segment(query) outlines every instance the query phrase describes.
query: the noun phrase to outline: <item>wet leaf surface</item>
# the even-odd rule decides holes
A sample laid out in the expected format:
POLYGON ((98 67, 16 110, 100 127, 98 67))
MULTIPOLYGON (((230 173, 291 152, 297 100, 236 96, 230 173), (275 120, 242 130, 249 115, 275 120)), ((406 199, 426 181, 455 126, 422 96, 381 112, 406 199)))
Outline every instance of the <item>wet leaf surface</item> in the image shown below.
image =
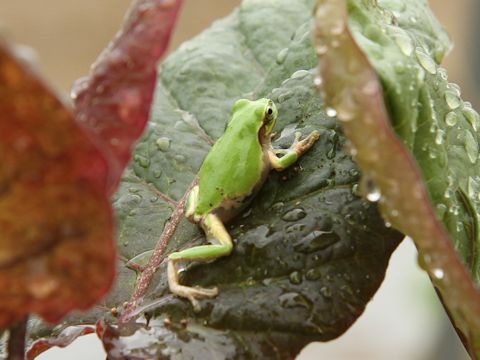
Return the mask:
MULTIPOLYGON (((308 343, 315 340, 325 341, 341 335, 361 314, 383 279, 389 258, 403 235, 385 226, 376 209, 376 205, 358 197, 356 191, 360 173, 345 149, 346 140, 335 118, 328 116, 313 83, 317 60, 312 46, 310 29, 312 1, 284 1, 245 1, 238 10, 177 50, 161 66, 150 121, 142 139, 135 148, 132 164, 125 173, 114 201, 118 222, 118 243, 120 255, 117 285, 108 298, 87 314, 72 314, 57 330, 72 324, 95 324, 98 318, 107 317, 97 328, 111 359, 171 358, 176 359, 235 358, 292 358, 308 343), (205 286, 219 285, 220 295, 215 299, 202 301, 202 312, 194 313, 189 302, 172 296, 167 289, 165 262, 161 263, 153 278, 139 285, 138 278, 157 269, 152 265, 158 240, 166 229, 173 233, 165 253, 205 241, 201 231, 181 216, 182 201, 211 145, 223 132, 234 102, 241 97, 258 98, 263 96, 273 98, 279 109, 275 147, 289 147, 296 131, 306 134, 317 128, 322 137, 296 166, 280 174, 272 172, 251 208, 228 226, 236 245, 232 255, 209 264, 193 264, 183 272, 183 282, 205 286), (140 289, 143 296, 127 311, 132 321, 118 325, 112 315, 127 312, 123 306, 140 289)), ((32 323, 32 331, 40 334, 49 331, 32 323)))
POLYGON ((146 286, 143 299, 132 315, 148 314, 149 326, 142 317, 119 328, 107 326, 101 336, 112 358, 136 358, 160 357, 188 359, 209 357, 234 358, 292 358, 309 341, 332 339, 346 330, 361 313, 383 279, 389 257, 401 238, 400 234, 387 228, 377 213, 375 205, 356 196, 353 191, 360 176, 357 168, 345 151, 345 139, 335 120, 325 114, 321 99, 315 92, 313 70, 317 62, 310 41, 311 2, 263 2, 245 1, 237 12, 216 24, 193 40, 184 44, 162 64, 148 130, 135 149, 133 164, 125 175, 114 204, 119 216, 119 246, 122 257, 131 261, 128 268, 122 265, 119 269, 122 279, 107 306, 117 306, 129 299, 136 277, 132 262, 144 267, 166 225, 177 221, 167 252, 205 241, 198 228, 181 217, 168 221, 195 177, 200 166, 211 145, 223 132, 234 102, 241 97, 257 98, 264 96, 272 98, 279 108, 276 147, 289 147, 296 129, 306 135, 315 128, 321 132, 321 139, 293 168, 281 174, 273 172, 249 210, 228 227, 236 244, 233 255, 212 263, 190 265, 183 274, 183 282, 204 286, 219 285, 220 295, 215 299, 202 301, 202 312, 193 314, 190 303, 172 296, 167 289, 165 261, 146 286), (280 30, 273 25, 281 21, 283 25, 280 30))
POLYGON ((364 171, 366 184, 371 180, 378 188, 366 186, 365 193, 378 193, 383 216, 397 228, 414 239, 420 252, 420 263, 429 273, 456 325, 469 341, 471 354, 480 354, 480 308, 479 293, 472 279, 478 283, 478 211, 480 204, 477 185, 480 178, 478 168, 479 115, 468 103, 462 101, 458 85, 448 83, 446 70, 437 66, 451 45, 443 30, 431 13, 426 2, 410 1, 398 2, 383 0, 377 4, 357 1, 348 1, 348 19, 349 31, 347 27, 347 7, 346 2, 318 1, 316 24, 316 47, 320 60, 322 80, 328 103, 334 107, 357 154, 356 158, 364 171))

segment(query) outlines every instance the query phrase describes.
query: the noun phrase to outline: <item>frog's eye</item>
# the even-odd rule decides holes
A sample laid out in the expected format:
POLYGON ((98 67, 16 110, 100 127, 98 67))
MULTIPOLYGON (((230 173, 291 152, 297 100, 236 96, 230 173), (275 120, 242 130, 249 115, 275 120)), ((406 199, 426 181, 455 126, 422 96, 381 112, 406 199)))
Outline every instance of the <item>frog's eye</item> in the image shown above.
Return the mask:
POLYGON ((268 108, 267 113, 269 115, 271 115, 273 112, 272 108, 268 108))

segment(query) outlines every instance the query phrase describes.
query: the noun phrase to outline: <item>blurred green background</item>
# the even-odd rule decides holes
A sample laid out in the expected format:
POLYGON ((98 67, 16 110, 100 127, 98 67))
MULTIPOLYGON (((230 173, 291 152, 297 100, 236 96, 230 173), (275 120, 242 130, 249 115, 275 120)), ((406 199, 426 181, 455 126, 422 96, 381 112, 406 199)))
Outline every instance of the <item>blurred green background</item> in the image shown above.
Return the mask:
MULTIPOLYGON (((425 274, 419 270, 416 261, 415 249, 410 241, 405 241, 394 254, 384 284, 359 321, 341 338, 326 344, 312 344, 300 355, 298 359, 371 360, 379 359, 440 360, 468 359, 446 317, 425 274)), ((0 33, 9 40, 27 46, 22 48, 26 56, 35 56, 41 72, 60 92, 68 93, 74 80, 88 73, 89 67, 116 32, 129 5, 131 0, 41 0, 0 0, 0 33)), ((429 0, 432 7, 456 45, 443 64, 448 70, 450 81, 461 85, 464 100, 471 101, 479 110, 480 106, 480 49, 477 35, 480 31, 480 0, 429 0)), ((170 49, 174 49, 183 41, 197 34, 214 20, 227 15, 241 0, 186 0, 170 49)), ((100 346, 91 335, 81 340, 73 350, 55 350, 42 355, 42 359, 105 359, 100 346)))

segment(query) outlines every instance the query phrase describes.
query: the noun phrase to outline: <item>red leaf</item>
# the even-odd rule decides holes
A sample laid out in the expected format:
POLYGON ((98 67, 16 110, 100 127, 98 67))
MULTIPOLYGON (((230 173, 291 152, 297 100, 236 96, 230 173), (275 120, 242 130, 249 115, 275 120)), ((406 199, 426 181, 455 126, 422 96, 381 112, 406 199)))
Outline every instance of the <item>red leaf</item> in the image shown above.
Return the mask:
POLYGON ((108 157, 111 168, 108 186, 110 194, 115 190, 121 175, 131 156, 132 146, 142 133, 148 119, 157 76, 157 62, 167 48, 182 0, 146 0, 136 3, 129 13, 123 29, 95 63, 90 76, 77 82, 72 92, 75 102, 78 120, 102 147, 108 157))
POLYGON ((90 334, 95 332, 95 328, 91 326, 80 325, 76 326, 72 326, 65 329, 57 336, 53 338, 42 339, 35 341, 26 353, 26 357, 28 360, 32 360, 45 351, 55 346, 63 348, 71 344, 75 340, 79 337, 85 335, 90 334))
POLYGON ((70 109, 63 104, 25 67, 19 64, 7 50, 0 48, 0 316, 0 329, 23 318, 30 313, 36 313, 49 322, 56 322, 73 309, 87 309, 107 293, 114 279, 116 254, 113 243, 113 224, 109 197, 113 192, 129 159, 133 144, 141 134, 147 121, 156 80, 156 63, 166 49, 182 1, 146 0, 135 3, 128 16, 123 29, 97 61, 90 76, 78 82, 74 90, 78 123, 83 126, 83 130, 78 126, 70 109))
POLYGON ((0 328, 22 319, 29 313, 37 313, 49 322, 56 322, 72 309, 85 309, 91 306, 108 291, 114 278, 115 254, 112 238, 112 215, 108 197, 106 196, 107 164, 102 154, 76 124, 70 110, 63 104, 24 66, 13 57, 6 48, 0 47, 0 266, 0 328))

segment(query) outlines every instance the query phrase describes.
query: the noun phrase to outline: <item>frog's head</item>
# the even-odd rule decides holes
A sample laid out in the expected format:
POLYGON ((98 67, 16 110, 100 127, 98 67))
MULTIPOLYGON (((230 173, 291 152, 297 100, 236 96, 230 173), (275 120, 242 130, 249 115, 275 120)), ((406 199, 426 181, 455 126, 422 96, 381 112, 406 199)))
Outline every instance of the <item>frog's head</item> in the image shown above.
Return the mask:
POLYGON ((276 106, 273 101, 269 99, 265 99, 265 105, 263 111, 262 126, 263 132, 265 136, 269 136, 272 132, 275 125, 278 113, 277 107, 276 106))

